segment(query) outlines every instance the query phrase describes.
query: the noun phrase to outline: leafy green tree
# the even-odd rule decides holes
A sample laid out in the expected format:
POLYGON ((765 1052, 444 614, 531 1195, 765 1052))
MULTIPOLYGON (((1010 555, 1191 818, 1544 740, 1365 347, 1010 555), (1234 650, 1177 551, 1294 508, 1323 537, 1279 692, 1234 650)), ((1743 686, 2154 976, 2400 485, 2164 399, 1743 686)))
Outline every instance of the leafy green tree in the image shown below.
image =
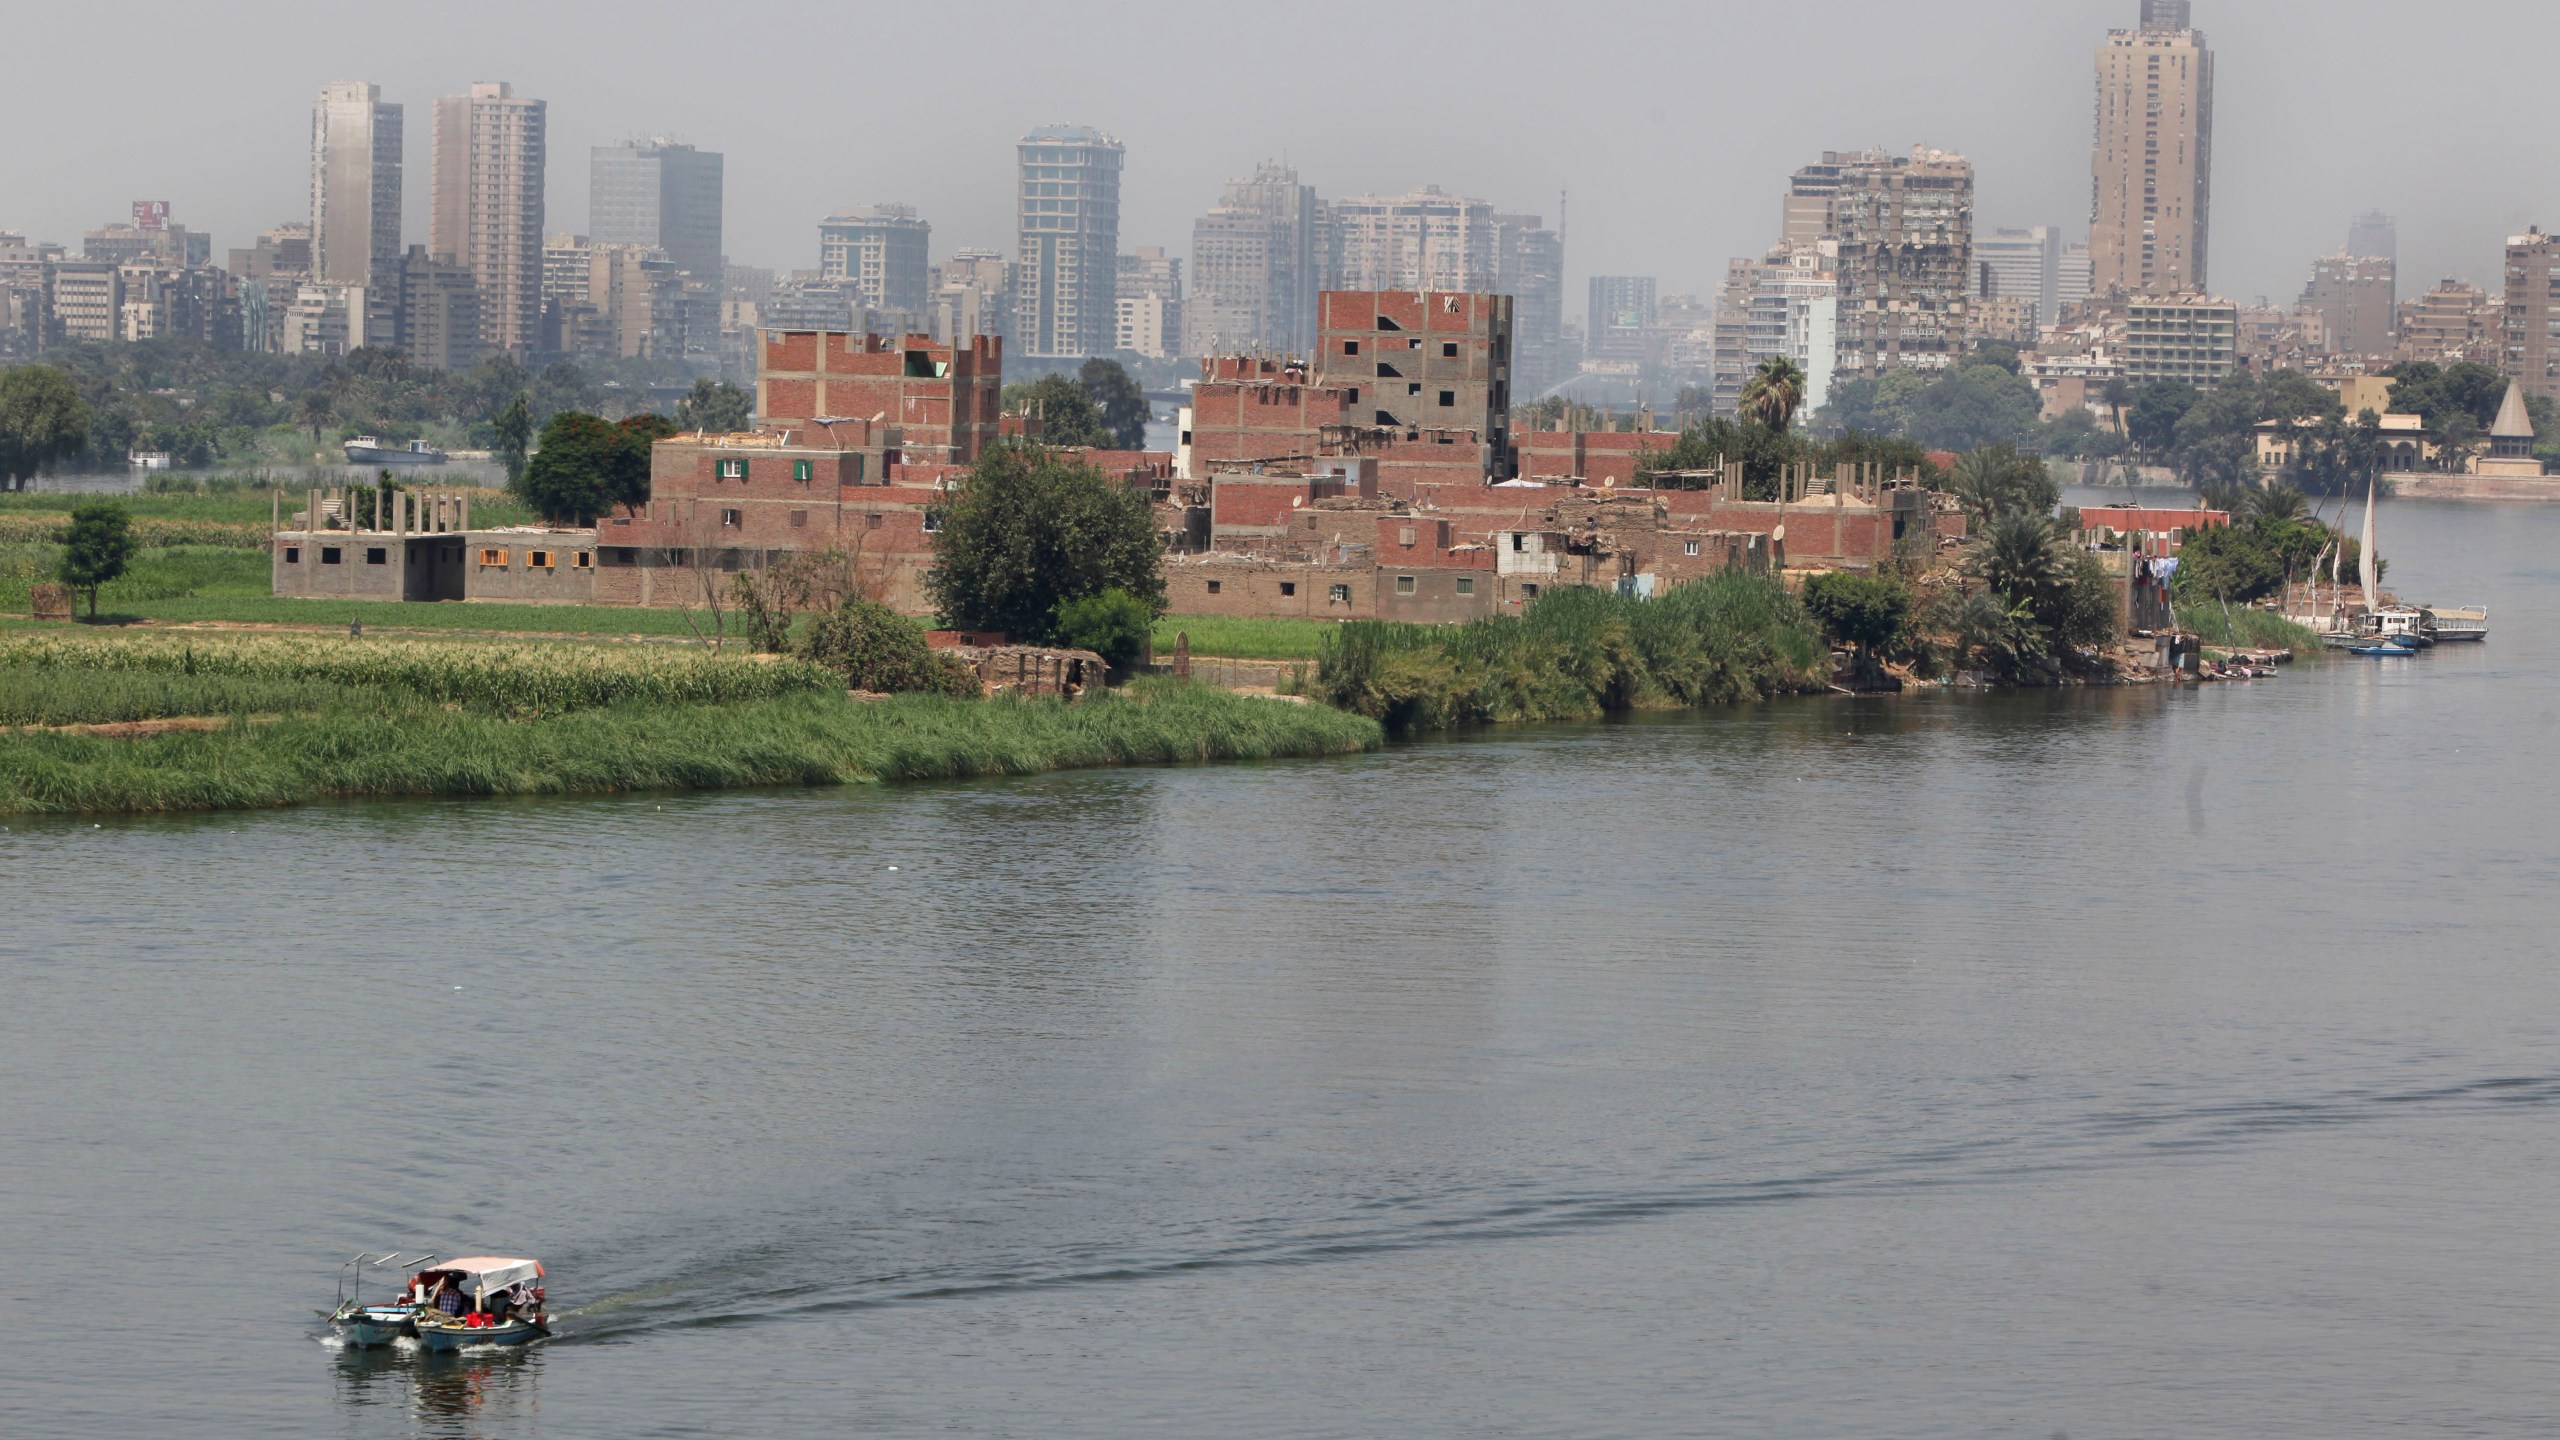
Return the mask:
POLYGON ((1863 378, 1834 384, 1830 399, 1815 419, 1815 429, 1825 435, 1859 432, 1891 436, 1909 436, 1912 430, 1912 402, 1932 382, 1929 374, 1902 366, 1873 379, 1863 378))
POLYGON ((2104 565, 2095 555, 2075 550, 2068 559, 2062 592, 2052 615, 2053 634, 2063 647, 2074 649, 2098 648, 2113 642, 2121 633, 2117 582, 2107 574, 2104 565))
POLYGON ((1931 610, 1930 625, 1951 636, 1951 660, 1960 668, 1979 663, 2002 677, 2015 678, 2031 661, 2045 653, 2044 637, 2034 624, 2027 606, 1988 589, 1947 595, 1931 610))
POLYGON ((1912 611, 1910 590, 1888 575, 1843 571, 1817 574, 1806 581, 1799 597, 1804 609, 1821 625, 1834 643, 1853 646, 1863 667, 1900 637, 1912 611))
POLYGON ((641 411, 616 423, 623 447, 609 481, 608 493, 612 503, 634 514, 650 500, 654 442, 681 434, 676 422, 655 413, 641 411))
POLYGON ((1054 635, 1062 605, 1116 588, 1140 600, 1154 617, 1163 611, 1162 544, 1148 497, 1086 466, 1039 447, 1005 444, 987 450, 963 481, 946 509, 927 586, 941 616, 958 629, 997 631, 1032 641, 1054 635))
POLYGON ((2180 599, 2194 601, 2209 599, 2226 604, 2246 603, 2274 592, 2285 580, 2281 558, 2249 527, 2233 526, 2207 529, 2190 536, 2180 548, 2174 588, 2180 599))
POLYGON ((713 433, 734 433, 751 429, 753 400, 746 390, 725 380, 715 380, 707 376, 696 378, 692 392, 677 403, 676 424, 680 430, 713 433))
POLYGON ((2178 381, 2156 380, 2139 386, 2124 422, 2129 439, 2138 451, 2157 457, 2169 455, 2177 444, 2177 424, 2199 400, 2199 392, 2193 387, 2178 381))
POLYGON ((527 390, 534 420, 546 424, 552 416, 569 411, 595 412, 602 402, 602 393, 583 369, 571 362, 562 359, 547 366, 528 383, 527 390))
POLYGON ((1907 434, 1919 443, 1937 449, 1960 451, 1988 445, 2020 445, 2030 442, 2039 428, 2042 401, 2033 383, 1994 363, 1968 364, 1928 384, 1910 399, 1907 434))
POLYGON ((89 444, 92 416, 70 374, 49 365, 26 365, 0 371, 0 483, 13 492, 24 488, 25 482, 47 467, 80 453, 89 444))
POLYGON ((1807 377, 1791 358, 1778 356, 1764 360, 1745 383, 1739 400, 1740 412, 1745 419, 1759 424, 1780 436, 1791 431, 1794 418, 1804 399, 1807 377))
POLYGON ((329 389, 315 388, 303 393, 296 402, 295 410, 297 422, 309 428, 314 445, 319 443, 323 427, 334 422, 337 411, 336 398, 329 389))
POLYGON ((1059 607, 1054 632, 1059 643, 1100 653, 1114 674, 1129 674, 1146 654, 1156 613, 1147 603, 1116 587, 1088 596, 1064 602, 1059 607))
POLYGON ((61 583, 86 592, 91 620, 97 617, 98 588, 124 574, 138 547, 124 506, 106 501, 89 501, 74 508, 57 574, 61 583))
POLYGON ((810 627, 801 652, 807 659, 844 673, 851 688, 876 693, 939 693, 964 698, 982 693, 976 675, 954 658, 932 652, 919 625, 880 602, 852 597, 833 612, 820 616, 810 627))
POLYGON ((512 491, 546 521, 589 526, 614 503, 625 447, 625 436, 612 423, 589 413, 570 411, 555 415, 542 429, 539 447, 512 491))
POLYGON ((1640 479, 1677 488, 1693 482, 1667 478, 1674 472, 1716 472, 1729 460, 1742 464, 1744 498, 1758 500, 1776 498, 1781 468, 1804 461, 1811 452, 1802 439, 1777 432, 1755 422, 1707 418, 1691 423, 1668 450, 1641 453, 1636 468, 1640 479))
POLYGON ((1006 409, 1037 420, 1041 443, 1062 447, 1115 448, 1113 438, 1103 423, 1100 412, 1078 379, 1062 374, 1052 374, 1026 385, 1007 386, 1004 401, 1006 409))
POLYGON ((2018 510, 1994 515, 1968 549, 1965 559, 1965 572, 1979 579, 2011 602, 2026 604, 2039 619, 2049 613, 2062 592, 2067 573, 2067 554, 2053 520, 2018 510))
POLYGON ((1088 359, 1079 372, 1079 383, 1095 409, 1100 429, 1109 437, 1111 449, 1135 451, 1143 449, 1152 410, 1141 388, 1118 362, 1101 356, 1088 359))
POLYGON ((526 394, 519 390, 497 414, 492 423, 495 453, 504 468, 510 488, 520 483, 525 473, 532 440, 531 412, 526 394))

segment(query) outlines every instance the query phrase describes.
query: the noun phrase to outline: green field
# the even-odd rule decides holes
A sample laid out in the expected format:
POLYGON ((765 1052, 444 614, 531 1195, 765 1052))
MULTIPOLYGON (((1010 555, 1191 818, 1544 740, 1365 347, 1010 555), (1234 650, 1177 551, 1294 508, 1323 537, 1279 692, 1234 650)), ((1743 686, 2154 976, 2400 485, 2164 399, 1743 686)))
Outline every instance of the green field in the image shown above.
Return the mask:
POLYGON ((916 695, 857 703, 829 671, 760 657, 597 645, 492 645, 431 640, 336 640, 300 635, 56 631, 0 637, 0 727, 204 718, 204 726, 136 735, 0 728, 0 814, 258 808, 333 798, 515 795, 868 783, 1029 774, 1055 769, 1350 754, 1382 743, 1376 723, 1322 707, 1246 698, 1203 685, 1151 680, 1071 706, 1050 700, 956 700, 916 695))
POLYGON ((1158 620, 1153 631, 1154 657, 1160 664, 1172 660, 1177 633, 1188 633, 1191 654, 1221 658, 1271 660, 1314 660, 1324 637, 1340 629, 1340 622, 1298 619, 1253 619, 1172 615, 1158 620))

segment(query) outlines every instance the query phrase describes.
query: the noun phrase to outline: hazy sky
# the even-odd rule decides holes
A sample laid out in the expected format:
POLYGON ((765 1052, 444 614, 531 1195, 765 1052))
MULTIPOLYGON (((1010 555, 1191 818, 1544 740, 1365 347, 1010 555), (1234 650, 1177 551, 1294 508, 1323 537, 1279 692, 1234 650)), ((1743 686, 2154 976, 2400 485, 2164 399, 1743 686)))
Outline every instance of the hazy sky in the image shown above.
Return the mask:
MULTIPOLYGON (((1656 274, 1666 293, 1711 288, 1729 258, 1773 241, 1786 175, 1824 150, 1930 144, 1967 152, 1979 171, 1978 225, 2087 224, 2094 50, 2106 28, 2134 23, 2139 0, 1833 0, 1815 7, 1748 3, 1202 3, 700 3, 188 4, 127 0, 104 28, 94 7, 22 4, 9 22, 0 226, 66 242, 154 197, 225 249, 307 211, 309 105, 324 80, 370 80, 407 107, 408 240, 425 239, 430 100, 486 78, 551 102, 550 229, 583 229, 590 145, 661 132, 727 154, 727 250, 738 264, 814 267, 816 220, 845 205, 904 199, 934 224, 934 251, 1012 244, 1012 141, 1032 124, 1066 121, 1104 127, 1127 144, 1122 243, 1188 253, 1190 224, 1229 176, 1283 154, 1326 196, 1439 186, 1554 218, 1559 190, 1571 190, 1569 316, 1590 273, 1656 274)), ((2532 223, 2560 227, 2560 147, 2549 143, 2548 67, 2560 47, 2560 7, 2545 0, 2196 0, 2195 15, 2220 57, 2211 281, 2234 298, 2297 295, 2311 259, 2340 245, 2351 213, 2378 206, 2398 216, 2403 295, 2450 274, 2494 284, 2504 237, 2532 223)))

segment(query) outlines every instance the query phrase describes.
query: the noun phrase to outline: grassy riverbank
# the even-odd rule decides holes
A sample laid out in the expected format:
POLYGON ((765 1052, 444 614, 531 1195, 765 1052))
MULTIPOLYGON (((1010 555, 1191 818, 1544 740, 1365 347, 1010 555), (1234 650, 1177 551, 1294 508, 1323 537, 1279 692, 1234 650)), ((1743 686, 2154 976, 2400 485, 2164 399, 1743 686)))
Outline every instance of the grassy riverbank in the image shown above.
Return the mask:
POLYGON ((2217 604, 2182 604, 2175 615, 2180 625, 2196 634, 2207 646, 2260 650, 2289 650, 2298 658, 2316 658, 2324 652, 2321 641, 2314 632, 2270 611, 2251 607, 2232 607, 2227 613, 2217 604))
POLYGON ((1723 704, 1821 688, 1829 676, 1830 656, 1821 631, 1776 579, 1730 570, 1678 587, 1651 602, 1579 587, 1551 590, 1520 615, 1481 619, 1456 627, 1360 622, 1338 627, 1321 647, 1314 694, 1346 710, 1377 719, 1393 734, 1480 724, 1587 719, 1609 712, 1723 704))
POLYGON ((0 638, 0 722, 17 728, 0 731, 0 813, 140 812, 265 807, 339 798, 524 795, 873 783, 1028 774, 1060 769, 1329 755, 1373 749, 1383 738, 1376 723, 1320 707, 1245 698, 1202 686, 1153 681, 1076 706, 1037 700, 960 701, 919 695, 856 703, 813 667, 741 656, 573 645, 494 647, 446 642, 331 642, 299 637, 0 638), (75 727, 143 722, 119 734, 75 727))

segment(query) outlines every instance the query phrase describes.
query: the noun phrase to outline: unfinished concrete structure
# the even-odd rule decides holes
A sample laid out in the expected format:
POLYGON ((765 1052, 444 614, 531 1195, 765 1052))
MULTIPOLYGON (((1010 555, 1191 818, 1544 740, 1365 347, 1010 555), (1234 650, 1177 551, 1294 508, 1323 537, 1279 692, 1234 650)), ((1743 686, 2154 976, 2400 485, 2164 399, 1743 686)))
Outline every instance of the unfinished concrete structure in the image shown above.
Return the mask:
POLYGON ((1484 455, 1483 474, 1497 480, 1513 474, 1510 442, 1512 307, 1511 297, 1479 293, 1390 291, 1333 291, 1321 296, 1319 345, 1314 378, 1318 385, 1349 389, 1356 424, 1382 431, 1403 431, 1407 439, 1472 434, 1484 455))
POLYGON ((595 530, 572 528, 471 526, 469 489, 390 491, 359 487, 309 490, 305 510, 286 517, 277 498, 271 558, 273 594, 303 598, 399 601, 492 600, 526 603, 592 603, 597 599, 595 530))
POLYGON ((975 335, 964 343, 946 344, 920 334, 900 339, 843 331, 766 331, 758 383, 758 418, 764 429, 778 431, 841 418, 858 418, 901 431, 906 455, 919 462, 970 465, 998 435, 1001 404, 1003 341, 995 336, 975 335))

